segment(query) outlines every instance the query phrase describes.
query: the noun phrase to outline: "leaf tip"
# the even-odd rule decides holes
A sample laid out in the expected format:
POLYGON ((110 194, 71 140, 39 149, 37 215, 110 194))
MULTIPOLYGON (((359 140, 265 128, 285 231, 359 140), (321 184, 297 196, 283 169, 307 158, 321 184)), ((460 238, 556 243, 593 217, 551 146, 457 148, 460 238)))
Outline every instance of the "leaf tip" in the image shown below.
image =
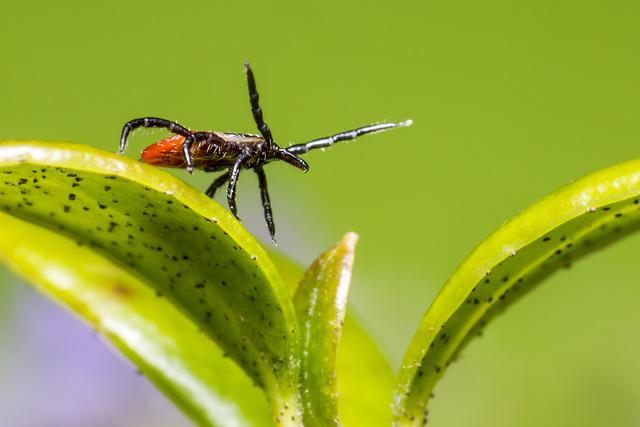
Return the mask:
POLYGON ((340 244, 346 248, 349 252, 354 252, 359 239, 359 235, 357 233, 353 232, 347 232, 342 239, 340 244))

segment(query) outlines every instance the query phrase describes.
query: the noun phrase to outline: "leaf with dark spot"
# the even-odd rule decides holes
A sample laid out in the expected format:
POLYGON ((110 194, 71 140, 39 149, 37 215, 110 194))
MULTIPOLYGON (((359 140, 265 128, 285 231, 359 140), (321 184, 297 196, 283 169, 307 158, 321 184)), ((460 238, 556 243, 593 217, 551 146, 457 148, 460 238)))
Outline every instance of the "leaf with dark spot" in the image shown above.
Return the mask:
MULTIPOLYGON (((6 185, 1 200, 6 216, 14 221, 70 241, 74 248, 102 258, 122 274, 133 275, 148 291, 153 300, 169 304, 188 318, 193 332, 200 330, 242 368, 269 396, 274 414, 284 413, 288 419, 298 413, 298 329, 293 305, 288 291, 276 269, 262 248, 228 211, 201 193, 160 169, 130 160, 125 157, 80 145, 60 143, 24 143, 2 142, 0 146, 0 172, 12 172, 8 176, 21 186, 6 185), (45 191, 32 191, 32 205, 23 204, 20 189, 31 190, 34 172, 46 168, 53 168, 58 173, 47 173, 47 179, 38 183, 45 191), (214 282, 224 280, 230 286, 206 286, 196 291, 192 284, 214 282), (74 209, 67 204, 70 199, 79 206, 96 206, 100 209, 74 209), (82 180, 82 191, 67 192, 78 179, 82 180), (175 202, 186 207, 178 212, 170 209, 175 202), (104 189, 106 179, 112 189, 108 194, 104 189), (164 225, 183 231, 178 232, 166 231, 164 225), (256 301, 251 301, 243 295, 254 295, 256 301), (155 216, 144 216, 143 211, 152 212, 155 216), (225 260, 212 265, 211 260, 225 260), (62 213, 51 215, 57 208, 62 213), (158 300, 155 293, 165 296, 158 300), (125 228, 120 224, 132 224, 125 228)), ((201 418, 213 419, 217 415, 206 413, 214 407, 183 393, 186 404, 201 418)), ((123 283, 114 289, 112 280, 107 292, 122 301, 125 295, 123 283)), ((126 301, 137 301, 140 292, 127 285, 126 301)), ((15 245, 30 245, 23 237, 15 237, 15 245)), ((86 316, 92 321, 95 307, 87 306, 86 316)), ((202 399, 217 399, 214 392, 202 399)))
POLYGON ((530 207, 500 228, 476 248, 452 275, 426 313, 404 357, 394 398, 394 418, 396 426, 421 425, 426 421, 426 411, 433 389, 447 366, 456 359, 462 349, 496 316, 550 275, 585 255, 640 229, 640 211, 637 207, 640 190, 640 161, 636 160, 601 170, 558 190, 530 207), (503 280, 486 280, 504 276, 503 280))
POLYGON ((305 426, 338 426, 336 367, 337 348, 340 341, 345 314, 357 235, 349 232, 338 245, 322 254, 310 267, 305 274, 294 296, 294 302, 300 325, 302 340, 301 388, 305 426))

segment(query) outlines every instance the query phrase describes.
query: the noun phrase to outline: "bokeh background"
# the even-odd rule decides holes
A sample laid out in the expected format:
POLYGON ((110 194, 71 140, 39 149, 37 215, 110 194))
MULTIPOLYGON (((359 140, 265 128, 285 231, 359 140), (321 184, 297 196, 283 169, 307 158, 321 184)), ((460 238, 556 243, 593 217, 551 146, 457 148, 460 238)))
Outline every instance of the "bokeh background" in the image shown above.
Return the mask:
MULTIPOLYGON (((175 119, 192 128, 253 132, 241 61, 252 61, 267 120, 281 146, 376 121, 414 119, 414 127, 376 135, 306 156, 312 170, 306 175, 284 164, 272 164, 268 170, 281 250, 305 264, 351 229, 361 237, 351 297, 352 305, 396 367, 423 313, 456 265, 490 232, 536 199, 590 171, 640 155, 640 3, 634 1, 546 0, 535 1, 403 1, 241 2, 157 0, 108 2, 4 0, 0 2, 0 139, 69 140, 115 151, 121 125, 129 119, 149 115, 175 119)), ((640 319, 637 263, 640 241, 636 235, 556 275, 490 326, 445 376, 432 403, 430 420, 433 426, 640 426, 640 341, 636 332, 640 319)), ((0 427, 99 426, 187 426, 191 423, 85 326, 4 270, 0 277, 0 427)), ((248 229, 267 242, 255 176, 248 173, 241 177, 238 207, 248 229)), ((145 144, 166 134, 161 131, 135 133, 129 155, 134 157, 145 144)), ((194 186, 205 189, 213 176, 176 173, 194 186)))

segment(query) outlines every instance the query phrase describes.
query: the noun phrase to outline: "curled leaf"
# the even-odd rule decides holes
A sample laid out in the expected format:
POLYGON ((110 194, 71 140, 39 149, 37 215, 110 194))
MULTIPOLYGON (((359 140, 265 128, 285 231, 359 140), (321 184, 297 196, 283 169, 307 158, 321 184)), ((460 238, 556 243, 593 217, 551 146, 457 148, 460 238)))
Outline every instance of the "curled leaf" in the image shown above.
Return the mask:
POLYGON ((336 357, 344 319, 354 257, 355 246, 358 240, 356 233, 348 233, 338 245, 319 256, 309 268, 300 283, 294 296, 294 301, 301 329, 302 345, 301 370, 301 390, 304 413, 305 426, 323 426, 338 425, 337 389, 336 376, 336 357))
MULTIPOLYGON (((347 427, 360 427, 389 426, 392 420, 389 399, 392 393, 395 378, 387 358, 381 351, 376 343, 353 314, 353 310, 349 309, 345 315, 336 363, 338 413, 341 424, 347 427)), ((294 293, 304 273, 300 266, 277 253, 271 251, 270 256, 275 263, 292 293, 294 293)))
POLYGON ((426 313, 404 357, 399 376, 399 383, 394 396, 394 419, 396 425, 422 425, 427 420, 427 406, 433 389, 445 370, 471 338, 479 334, 494 317, 555 271, 570 264, 581 257, 637 230, 640 225, 640 161, 635 160, 598 171, 558 190, 530 207, 500 228, 477 247, 452 275, 426 313))

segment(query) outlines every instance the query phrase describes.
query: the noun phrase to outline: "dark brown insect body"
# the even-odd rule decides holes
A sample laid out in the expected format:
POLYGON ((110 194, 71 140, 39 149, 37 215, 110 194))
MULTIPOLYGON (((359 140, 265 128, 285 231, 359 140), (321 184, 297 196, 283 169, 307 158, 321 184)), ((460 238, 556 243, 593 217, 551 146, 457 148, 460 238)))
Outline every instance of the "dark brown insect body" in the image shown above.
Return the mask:
POLYGON ((258 176, 265 218, 272 239, 274 239, 275 229, 263 165, 275 160, 282 160, 306 172, 310 166, 298 156, 313 149, 327 147, 339 141, 349 140, 365 134, 383 131, 395 127, 412 125, 411 119, 400 123, 383 123, 367 126, 284 148, 279 147, 273 140, 270 129, 264 121, 253 74, 249 64, 245 62, 252 113, 261 135, 231 133, 215 131, 191 131, 176 122, 154 117, 148 117, 131 120, 125 124, 121 136, 119 152, 123 153, 126 147, 128 134, 135 129, 142 127, 154 127, 165 128, 175 134, 151 145, 144 149, 141 156, 143 162, 163 167, 186 168, 191 174, 194 168, 210 172, 228 170, 214 181, 205 193, 212 199, 217 189, 228 181, 227 198, 230 210, 237 218, 237 210, 235 200, 235 192, 238 176, 241 169, 253 169, 258 176))

